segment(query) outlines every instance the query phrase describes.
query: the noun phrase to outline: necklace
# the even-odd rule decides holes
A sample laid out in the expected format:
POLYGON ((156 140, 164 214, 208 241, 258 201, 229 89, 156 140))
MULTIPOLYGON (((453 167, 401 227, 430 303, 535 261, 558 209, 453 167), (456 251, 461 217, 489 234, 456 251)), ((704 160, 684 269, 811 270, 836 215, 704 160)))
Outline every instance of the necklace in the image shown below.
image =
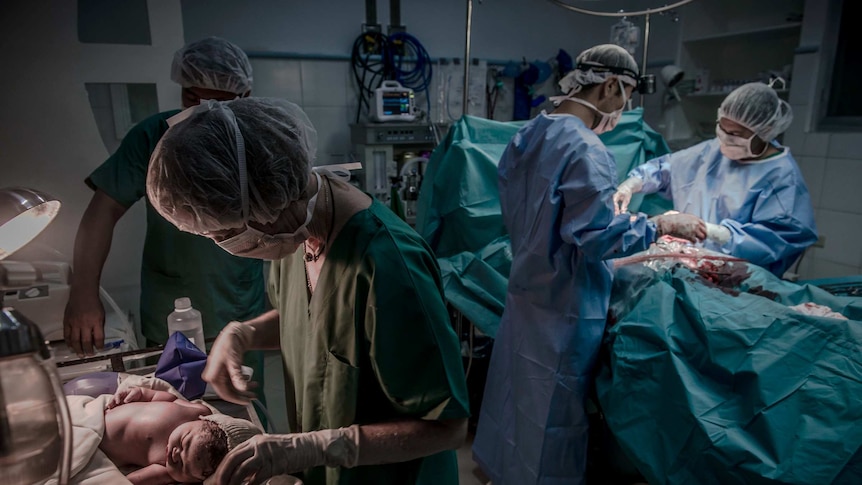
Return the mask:
MULTIPOLYGON (((309 266, 309 262, 317 262, 323 253, 330 238, 331 238, 334 227, 334 222, 335 218, 334 213, 334 199, 331 193, 331 186, 328 180, 326 180, 328 190, 324 190, 324 205, 327 205, 327 199, 329 199, 330 218, 330 227, 325 241, 321 245, 316 254, 310 252, 306 243, 303 242, 305 253, 304 260, 307 287, 309 296, 309 300, 313 291, 310 275, 309 266), (327 198, 327 192, 331 195, 327 198)), ((309 316, 311 311, 309 306, 309 316)))
POLYGON ((311 262, 317 262, 325 250, 330 237, 331 237, 334 225, 334 200, 332 200, 331 191, 331 186, 328 180, 322 178, 321 181, 326 180, 326 185, 328 190, 324 190, 324 204, 328 205, 330 214, 330 227, 326 238, 322 244, 319 247, 316 253, 309 252, 307 243, 303 242, 305 252, 305 256, 304 256, 306 263, 311 262))

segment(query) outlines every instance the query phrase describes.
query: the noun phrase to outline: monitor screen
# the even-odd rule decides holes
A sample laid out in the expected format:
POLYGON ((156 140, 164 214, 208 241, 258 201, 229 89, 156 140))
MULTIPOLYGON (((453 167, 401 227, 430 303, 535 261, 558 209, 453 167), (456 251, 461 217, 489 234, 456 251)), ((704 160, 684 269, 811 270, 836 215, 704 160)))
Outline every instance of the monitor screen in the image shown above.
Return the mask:
POLYGON ((411 100, 413 93, 409 91, 386 91, 382 93, 383 114, 388 116, 393 115, 400 115, 411 114, 410 108, 411 104, 411 100))

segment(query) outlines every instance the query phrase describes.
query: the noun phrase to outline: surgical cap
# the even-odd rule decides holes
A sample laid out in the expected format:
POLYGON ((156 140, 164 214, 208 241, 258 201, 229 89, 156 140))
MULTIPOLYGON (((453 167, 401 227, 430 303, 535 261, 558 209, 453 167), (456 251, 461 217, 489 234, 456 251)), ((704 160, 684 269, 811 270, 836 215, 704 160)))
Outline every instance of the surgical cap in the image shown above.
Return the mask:
POLYGON ((592 47, 582 52, 576 59, 576 68, 558 82, 563 92, 567 94, 573 94, 581 91, 584 87, 601 83, 612 76, 618 76, 624 83, 637 87, 637 79, 629 75, 616 73, 602 68, 623 69, 628 70, 636 76, 639 71, 636 61, 627 51, 618 45, 610 44, 604 44, 592 47), (585 66, 595 67, 593 69, 585 68, 585 66))
POLYGON ((718 117, 733 121, 749 129, 764 141, 769 142, 788 128, 792 121, 793 117, 791 106, 785 101, 780 99, 773 88, 763 83, 749 83, 741 86, 733 91, 724 99, 718 111, 718 117))
POLYGON ((159 213, 181 230, 198 234, 243 227, 249 221, 265 224, 274 222, 289 204, 301 198, 307 186, 316 149, 316 132, 305 113, 295 104, 280 99, 258 98, 243 98, 225 102, 208 100, 183 112, 189 117, 173 124, 163 136, 152 155, 147 176, 147 193, 150 202, 159 213))
POLYGON ((171 79, 185 88, 194 87, 234 93, 240 95, 252 90, 252 68, 249 60, 245 53, 237 45, 217 37, 210 37, 187 45, 175 52, 171 72, 171 79))
POLYGON ((244 419, 236 418, 223 414, 213 414, 200 417, 201 419, 215 423, 225 434, 227 438, 227 445, 228 451, 232 450, 249 439, 264 432, 261 429, 250 421, 244 419))

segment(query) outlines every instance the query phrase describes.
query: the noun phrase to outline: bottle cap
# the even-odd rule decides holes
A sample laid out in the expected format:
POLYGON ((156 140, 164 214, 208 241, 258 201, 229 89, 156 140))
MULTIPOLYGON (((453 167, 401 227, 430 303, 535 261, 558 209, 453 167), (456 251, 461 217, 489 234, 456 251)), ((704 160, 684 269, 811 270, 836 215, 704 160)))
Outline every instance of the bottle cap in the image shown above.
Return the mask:
POLYGON ((186 297, 183 297, 175 299, 175 309, 178 310, 186 310, 191 308, 191 305, 190 298, 186 297))

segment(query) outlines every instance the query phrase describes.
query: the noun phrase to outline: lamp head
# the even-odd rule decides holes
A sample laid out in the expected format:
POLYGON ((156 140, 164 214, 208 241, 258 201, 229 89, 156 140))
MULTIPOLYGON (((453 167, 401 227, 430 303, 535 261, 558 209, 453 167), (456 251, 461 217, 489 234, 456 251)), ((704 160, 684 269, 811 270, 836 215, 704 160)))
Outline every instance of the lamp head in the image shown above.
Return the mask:
POLYGON ((663 82, 668 88, 672 88, 682 80, 684 76, 684 71, 679 67, 675 65, 667 65, 661 68, 661 77, 663 82))
POLYGON ((679 67, 675 65, 666 65, 661 70, 660 75, 664 84, 667 88, 667 96, 665 100, 666 102, 671 99, 675 99, 678 101, 681 99, 675 87, 684 77, 684 71, 679 67))
POLYGON ((58 213, 61 204, 57 199, 47 194, 32 189, 21 187, 11 187, 7 188, 0 188, 0 260, 4 259, 28 243, 41 233, 58 213))

